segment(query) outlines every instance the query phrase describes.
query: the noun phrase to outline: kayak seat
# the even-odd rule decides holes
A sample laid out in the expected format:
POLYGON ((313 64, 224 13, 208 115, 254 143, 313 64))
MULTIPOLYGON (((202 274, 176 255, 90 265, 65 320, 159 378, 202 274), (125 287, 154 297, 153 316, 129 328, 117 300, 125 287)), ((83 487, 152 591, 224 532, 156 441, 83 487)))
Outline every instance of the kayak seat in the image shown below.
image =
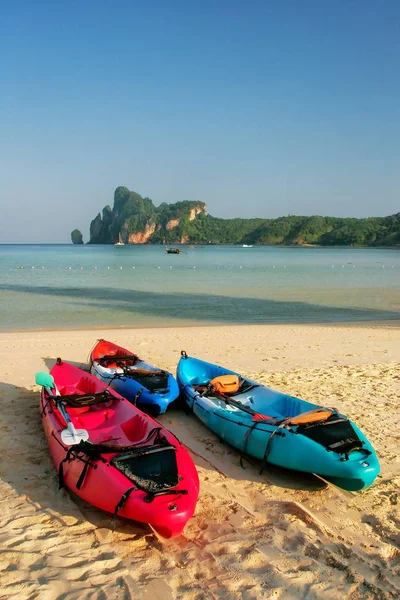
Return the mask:
POLYGON ((288 396, 281 394, 268 406, 268 410, 272 410, 275 411, 284 418, 293 417, 299 417, 299 415, 315 408, 315 405, 312 404, 294 397, 288 396))
POLYGON ((68 414, 71 416, 69 417, 78 416, 83 413, 89 412, 91 410, 91 406, 73 407, 68 406, 68 414))
MULTIPOLYGON (((85 429, 92 430, 105 425, 104 422, 109 420, 110 415, 112 415, 114 411, 107 410, 103 411, 103 410, 96 411, 90 410, 90 406, 88 411, 77 416, 74 420, 74 424, 79 426, 85 429)), ((73 416, 72 410, 68 409, 68 413, 73 416)))
POLYGON ((63 396, 63 400, 68 407, 77 408, 77 409, 94 407, 100 404, 109 403, 116 399, 106 391, 98 393, 80 394, 69 394, 63 396))
POLYGON ((149 421, 140 414, 136 414, 131 418, 121 424, 121 428, 123 432, 129 441, 133 442, 138 443, 145 440, 150 431, 149 426, 149 421))

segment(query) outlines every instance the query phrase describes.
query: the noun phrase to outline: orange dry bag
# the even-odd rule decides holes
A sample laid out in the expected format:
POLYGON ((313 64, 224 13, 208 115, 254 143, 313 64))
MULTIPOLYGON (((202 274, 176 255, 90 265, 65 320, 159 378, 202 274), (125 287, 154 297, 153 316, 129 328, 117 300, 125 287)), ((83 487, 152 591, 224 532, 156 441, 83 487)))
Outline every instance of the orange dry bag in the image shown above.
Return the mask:
POLYGON ((211 390, 220 394, 232 394, 238 392, 240 388, 240 380, 239 376, 235 375, 225 375, 216 377, 210 381, 211 390))

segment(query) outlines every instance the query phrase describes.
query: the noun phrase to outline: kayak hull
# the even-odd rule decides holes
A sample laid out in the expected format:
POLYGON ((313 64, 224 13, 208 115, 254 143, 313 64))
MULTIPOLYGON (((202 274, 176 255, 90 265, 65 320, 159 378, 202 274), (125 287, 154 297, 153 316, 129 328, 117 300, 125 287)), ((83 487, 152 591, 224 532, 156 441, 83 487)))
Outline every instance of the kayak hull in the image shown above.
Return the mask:
MULTIPOLYGON (((49 397, 47 391, 42 389, 40 405, 44 431, 54 465, 59 470, 62 463, 63 484, 85 501, 106 512, 151 525, 164 538, 178 536, 194 513, 199 491, 199 481, 197 471, 189 454, 175 436, 150 417, 139 410, 113 391, 109 393, 109 401, 87 407, 74 408, 67 406, 67 411, 75 427, 89 431, 89 441, 95 444, 113 444, 117 439, 118 445, 145 453, 155 449, 155 440, 162 440, 162 450, 165 445, 176 459, 177 485, 154 497, 146 491, 137 487, 137 481, 131 479, 113 464, 119 452, 107 452, 98 460, 89 460, 90 466, 84 471, 88 456, 73 451, 68 458, 68 448, 62 443, 61 434, 66 426, 62 416, 55 404, 49 397), (130 490, 129 496, 116 512, 116 508, 124 495, 130 490)), ((62 396, 73 394, 85 395, 102 393, 107 386, 96 378, 65 362, 53 366, 51 373, 62 396)))
POLYGON ((365 489, 372 484, 380 470, 375 451, 363 433, 349 420, 337 413, 337 423, 332 419, 324 425, 328 434, 341 428, 347 432, 351 429, 352 435, 360 440, 359 449, 341 453, 333 451, 306 434, 313 432, 295 426, 283 427, 278 425, 279 421, 319 408, 314 404, 276 391, 250 380, 245 380, 250 387, 247 392, 235 394, 234 399, 252 411, 271 418, 260 420, 252 415, 216 397, 202 395, 195 387, 203 384, 220 375, 236 374, 232 371, 191 357, 181 357, 177 370, 177 380, 186 402, 200 420, 220 437, 243 453, 262 461, 293 470, 314 473, 344 489, 354 491, 365 489))

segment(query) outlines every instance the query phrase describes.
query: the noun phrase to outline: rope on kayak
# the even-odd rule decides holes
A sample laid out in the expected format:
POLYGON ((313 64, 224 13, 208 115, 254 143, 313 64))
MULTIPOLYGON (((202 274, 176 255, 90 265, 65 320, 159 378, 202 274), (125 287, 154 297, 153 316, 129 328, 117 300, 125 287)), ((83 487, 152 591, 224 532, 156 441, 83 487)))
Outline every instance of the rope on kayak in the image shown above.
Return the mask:
POLYGON ((48 407, 52 399, 50 395, 45 403, 44 397, 44 393, 42 396, 42 406, 41 417, 43 418, 46 414, 46 410, 48 407))
POLYGON ((134 397, 132 401, 132 404, 135 406, 137 406, 137 402, 139 399, 145 388, 143 387, 141 388, 140 388, 134 397))

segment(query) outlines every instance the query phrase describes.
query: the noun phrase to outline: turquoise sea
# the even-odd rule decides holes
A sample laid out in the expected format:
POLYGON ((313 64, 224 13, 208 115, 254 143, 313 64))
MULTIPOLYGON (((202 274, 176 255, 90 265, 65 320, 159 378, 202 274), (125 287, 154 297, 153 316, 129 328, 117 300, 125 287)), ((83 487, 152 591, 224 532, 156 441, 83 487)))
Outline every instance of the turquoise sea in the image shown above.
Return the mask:
POLYGON ((0 330, 100 326, 162 326, 196 324, 295 323, 386 321, 400 318, 400 249, 381 249, 293 247, 181 246, 184 254, 168 255, 163 246, 138 245, 120 246, 28 245, 0 245, 0 330))

